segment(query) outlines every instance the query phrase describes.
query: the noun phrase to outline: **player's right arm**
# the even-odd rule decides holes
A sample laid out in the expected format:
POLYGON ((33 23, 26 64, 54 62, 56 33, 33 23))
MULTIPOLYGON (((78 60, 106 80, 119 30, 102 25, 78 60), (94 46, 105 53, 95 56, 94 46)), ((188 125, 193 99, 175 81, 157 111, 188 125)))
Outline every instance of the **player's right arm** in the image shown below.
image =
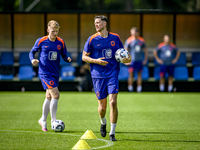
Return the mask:
POLYGON ((160 49, 160 45, 162 44, 159 44, 155 50, 153 52, 154 56, 156 60, 159 64, 163 64, 163 60, 158 57, 158 52, 160 49))
POLYGON ((153 53, 156 60, 159 64, 163 64, 163 60, 162 60, 159 58, 156 50, 154 50, 153 53))
POLYGON ((85 53, 87 52, 83 51, 82 58, 82 60, 88 63, 93 63, 105 66, 107 63, 108 65, 108 62, 103 60, 104 59, 106 59, 104 57, 96 59, 92 58, 88 55, 90 55, 90 53, 85 53))
POLYGON ((39 43, 40 39, 41 38, 37 39, 34 45, 29 53, 29 58, 31 62, 33 65, 37 65, 39 62, 39 60, 34 58, 36 52, 38 52, 40 48, 39 43))
POLYGON ((104 59, 106 59, 104 57, 95 59, 96 58, 91 58, 90 55, 92 49, 91 42, 91 37, 89 37, 84 46, 84 48, 82 56, 82 60, 88 63, 92 63, 102 65, 104 66, 108 64, 108 62, 103 60, 104 59))

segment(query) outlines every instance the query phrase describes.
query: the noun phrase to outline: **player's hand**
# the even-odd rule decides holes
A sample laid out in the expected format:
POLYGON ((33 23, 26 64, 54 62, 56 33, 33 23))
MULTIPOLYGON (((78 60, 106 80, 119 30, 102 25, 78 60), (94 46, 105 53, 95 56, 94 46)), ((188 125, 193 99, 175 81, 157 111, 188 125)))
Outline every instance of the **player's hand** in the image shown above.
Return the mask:
POLYGON ((174 64, 177 62, 177 59, 173 59, 171 63, 174 64))
POLYGON ((129 57, 129 58, 124 57, 122 61, 120 62, 123 63, 130 63, 132 61, 130 53, 129 55, 128 53, 129 57))
POLYGON ((160 64, 163 64, 163 60, 159 59, 155 60, 160 64))
POLYGON ((73 61, 72 60, 69 56, 67 59, 69 63, 73 61))
POLYGON ((141 63, 144 65, 148 64, 147 63, 147 60, 145 60, 141 63))
POLYGON ((38 59, 34 59, 30 62, 34 65, 36 65, 40 62, 39 61, 38 59))
POLYGON ((103 57, 101 58, 95 59, 95 63, 101 65, 106 66, 108 63, 109 62, 102 60, 106 58, 104 57, 103 57))

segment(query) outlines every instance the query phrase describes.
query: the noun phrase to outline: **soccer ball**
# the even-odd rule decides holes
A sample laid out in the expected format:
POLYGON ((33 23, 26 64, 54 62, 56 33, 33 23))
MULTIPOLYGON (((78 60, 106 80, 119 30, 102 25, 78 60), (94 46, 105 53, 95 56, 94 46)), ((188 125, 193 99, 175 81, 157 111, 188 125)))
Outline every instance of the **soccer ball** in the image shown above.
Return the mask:
POLYGON ((125 58, 129 58, 129 54, 128 56, 129 52, 125 49, 123 48, 118 49, 115 53, 115 59, 119 62, 120 62, 124 59, 123 58, 127 57, 125 58))
POLYGON ((65 129, 65 125, 63 121, 61 120, 57 120, 52 123, 52 127, 53 131, 57 132, 61 132, 65 129))

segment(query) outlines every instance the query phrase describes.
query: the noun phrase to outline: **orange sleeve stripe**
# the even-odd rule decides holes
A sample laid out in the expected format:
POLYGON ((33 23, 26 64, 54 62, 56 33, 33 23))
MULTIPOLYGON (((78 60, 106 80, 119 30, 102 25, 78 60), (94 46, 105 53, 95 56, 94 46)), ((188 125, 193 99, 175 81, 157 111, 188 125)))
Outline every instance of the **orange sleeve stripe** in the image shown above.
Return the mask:
POLYGON ((119 35, 115 33, 109 32, 110 34, 118 36, 120 40, 120 36, 119 35))
POLYGON ((166 45, 165 44, 164 42, 163 42, 159 44, 158 47, 159 48, 160 48, 166 45))
POLYGON ((63 44, 63 48, 65 48, 64 40, 59 37, 56 38, 63 44))
POLYGON ((171 43, 169 44, 174 48, 176 48, 175 44, 171 43))
POLYGON ((48 88, 49 89, 53 88, 53 87, 49 85, 42 79, 44 83, 45 83, 48 88))
POLYGON ((92 35, 90 39, 89 44, 91 43, 92 39, 98 36, 100 34, 96 33, 92 35))
POLYGON ((42 37, 38 43, 38 47, 40 44, 40 43, 49 38, 47 37, 49 36, 45 36, 43 37, 42 37))
POLYGON ((128 44, 130 44, 134 39, 135 41, 135 37, 134 36, 130 36, 127 40, 128 44))
POLYGON ((144 38, 140 37, 138 39, 143 42, 145 42, 144 38))

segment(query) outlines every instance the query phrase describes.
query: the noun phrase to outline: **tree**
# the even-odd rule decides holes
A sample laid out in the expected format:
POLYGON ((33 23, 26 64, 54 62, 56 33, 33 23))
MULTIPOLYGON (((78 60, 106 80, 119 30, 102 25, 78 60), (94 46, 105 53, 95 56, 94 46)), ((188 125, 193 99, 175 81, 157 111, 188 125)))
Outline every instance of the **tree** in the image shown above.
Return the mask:
MULTIPOLYGON (((133 11, 144 10, 148 11, 157 9, 165 11, 200 11, 200 0, 40 0, 39 3, 34 6, 31 10, 32 11, 71 11, 69 10, 78 11, 76 10, 83 11, 124 11, 128 12, 133 11)), ((20 0, 0 0, 0 11, 19 11, 20 1, 20 0)), ((23 1, 24 10, 35 0, 21 0, 22 1, 23 1)))

